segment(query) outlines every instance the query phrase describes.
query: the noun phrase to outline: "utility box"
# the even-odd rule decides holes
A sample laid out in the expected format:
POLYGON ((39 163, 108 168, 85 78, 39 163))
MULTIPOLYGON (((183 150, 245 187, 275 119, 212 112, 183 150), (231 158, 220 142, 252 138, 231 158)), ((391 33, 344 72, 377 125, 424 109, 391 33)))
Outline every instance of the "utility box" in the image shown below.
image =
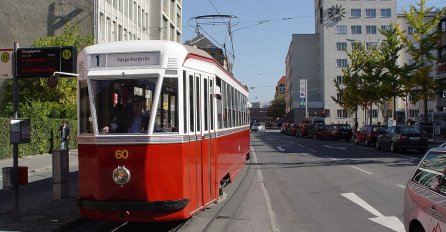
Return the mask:
POLYGON ((27 185, 28 183, 28 167, 24 166, 18 166, 19 183, 19 185, 27 185))
POLYGON ((53 199, 61 199, 69 197, 69 185, 68 181, 69 177, 69 150, 53 150, 52 157, 53 182, 53 199))
POLYGON ((4 167, 2 168, 3 182, 3 189, 7 190, 11 190, 13 187, 13 182, 16 178, 15 176, 17 172, 15 172, 13 167, 4 167))

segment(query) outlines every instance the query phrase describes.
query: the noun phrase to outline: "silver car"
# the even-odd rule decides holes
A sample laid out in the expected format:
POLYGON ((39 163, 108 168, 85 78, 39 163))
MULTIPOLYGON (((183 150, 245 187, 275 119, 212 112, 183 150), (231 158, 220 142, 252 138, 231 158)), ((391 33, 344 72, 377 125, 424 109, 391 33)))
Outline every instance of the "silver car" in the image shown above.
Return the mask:
POLYGON ((261 132, 265 131, 265 124, 261 123, 254 123, 251 128, 251 131, 257 131, 261 132))
POLYGON ((416 170, 408 182, 405 192, 404 203, 404 210, 403 214, 404 220, 404 225, 407 232, 446 231, 446 181, 445 177, 446 169, 446 147, 437 147, 429 150, 420 162, 416 170))

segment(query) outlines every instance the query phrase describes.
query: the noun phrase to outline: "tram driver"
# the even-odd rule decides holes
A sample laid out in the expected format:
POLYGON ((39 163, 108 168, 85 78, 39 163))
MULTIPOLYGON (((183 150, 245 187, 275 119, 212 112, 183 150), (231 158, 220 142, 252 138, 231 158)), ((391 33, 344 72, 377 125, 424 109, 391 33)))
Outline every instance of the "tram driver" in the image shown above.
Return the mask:
POLYGON ((131 127, 129 129, 129 133, 147 133, 149 118, 146 111, 144 110, 146 101, 145 97, 137 95, 135 95, 132 100, 133 116, 131 127))
POLYGON ((112 113, 112 117, 111 115, 112 122, 108 125, 102 128, 102 132, 105 133, 113 132, 118 133, 128 133, 132 122, 133 113, 132 106, 132 100, 131 96, 132 88, 129 84, 123 83, 119 87, 120 100, 114 107, 112 113))

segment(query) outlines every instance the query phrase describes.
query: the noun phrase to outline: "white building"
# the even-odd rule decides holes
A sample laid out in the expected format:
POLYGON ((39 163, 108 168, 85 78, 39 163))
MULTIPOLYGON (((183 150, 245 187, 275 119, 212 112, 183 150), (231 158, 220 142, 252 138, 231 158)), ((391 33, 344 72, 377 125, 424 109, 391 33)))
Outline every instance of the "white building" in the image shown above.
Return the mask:
MULTIPOLYGON (((366 48, 378 45, 384 38, 377 29, 385 29, 398 22, 405 31, 408 27, 404 17, 396 13, 396 0, 315 0, 315 19, 316 35, 293 35, 286 60, 287 92, 287 98, 286 108, 288 121, 300 122, 306 113, 319 115, 324 114, 326 123, 348 123, 353 124, 355 120, 355 115, 348 115, 346 111, 331 98, 337 98, 337 92, 334 81, 342 82, 342 68, 346 67, 350 62, 346 52, 351 50, 354 44, 358 43, 366 48), (307 90, 307 105, 301 103, 302 88, 307 90), (300 86, 301 80, 307 80, 307 88, 300 86)), ((373 105, 371 110, 367 109, 366 114, 361 108, 358 112, 357 117, 360 126, 370 122, 372 116, 372 123, 385 123, 387 117, 392 118, 391 111, 392 105, 384 105, 373 105)), ((396 105, 397 112, 406 112, 409 117, 417 121, 419 109, 423 109, 419 103, 415 105, 408 104, 399 98, 396 105)), ((401 54, 399 64, 411 62, 409 54, 401 54)), ((429 109, 435 108, 435 103, 429 103, 429 109)))
POLYGON ((127 40, 143 40, 156 39, 177 41, 181 44, 182 26, 182 0, 98 0, 95 10, 95 25, 98 25, 97 30, 94 30, 96 43, 127 40))

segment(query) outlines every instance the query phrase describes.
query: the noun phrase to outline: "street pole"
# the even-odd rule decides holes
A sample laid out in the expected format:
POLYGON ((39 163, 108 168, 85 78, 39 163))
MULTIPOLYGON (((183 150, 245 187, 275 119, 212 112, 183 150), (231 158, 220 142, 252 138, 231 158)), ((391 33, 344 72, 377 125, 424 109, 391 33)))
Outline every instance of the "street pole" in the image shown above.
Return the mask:
POLYGON ((308 112, 308 98, 307 91, 308 93, 307 79, 304 79, 305 83, 305 117, 309 118, 307 117, 309 117, 308 112))
MULTIPOLYGON (((18 184, 19 180, 18 163, 18 143, 13 143, 13 178, 12 182, 13 188, 14 210, 15 213, 18 213, 19 205, 19 191, 18 184)), ((18 91, 18 80, 16 74, 17 49, 19 48, 19 43, 15 42, 14 45, 13 60, 13 68, 12 72, 13 78, 13 117, 14 119, 18 119, 19 96, 18 91)))

